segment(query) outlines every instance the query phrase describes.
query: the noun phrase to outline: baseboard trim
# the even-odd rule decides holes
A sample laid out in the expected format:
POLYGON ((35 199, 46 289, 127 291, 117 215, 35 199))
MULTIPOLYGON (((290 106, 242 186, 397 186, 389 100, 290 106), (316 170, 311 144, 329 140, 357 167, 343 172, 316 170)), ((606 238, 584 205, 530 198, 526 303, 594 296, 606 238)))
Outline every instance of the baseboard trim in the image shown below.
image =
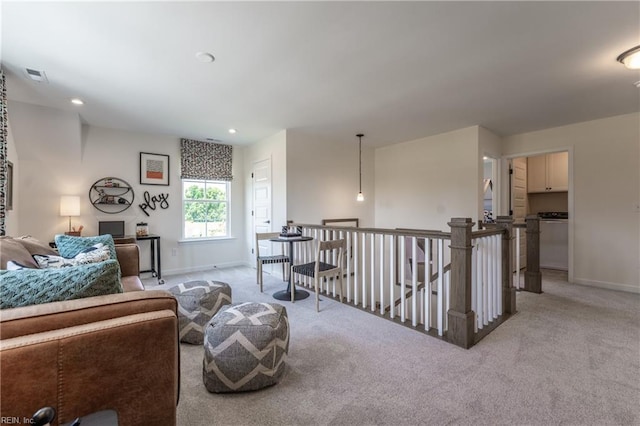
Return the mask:
POLYGON ((585 279, 581 278, 574 278, 573 282, 576 284, 587 286, 619 291, 631 293, 640 294, 640 286, 636 286, 625 284, 605 282, 585 279))
POLYGON ((233 262, 214 264, 204 265, 192 267, 163 270, 163 276, 175 275, 180 274, 186 274, 194 272, 200 272, 209 270, 241 266, 247 266, 246 262, 239 261, 233 262))

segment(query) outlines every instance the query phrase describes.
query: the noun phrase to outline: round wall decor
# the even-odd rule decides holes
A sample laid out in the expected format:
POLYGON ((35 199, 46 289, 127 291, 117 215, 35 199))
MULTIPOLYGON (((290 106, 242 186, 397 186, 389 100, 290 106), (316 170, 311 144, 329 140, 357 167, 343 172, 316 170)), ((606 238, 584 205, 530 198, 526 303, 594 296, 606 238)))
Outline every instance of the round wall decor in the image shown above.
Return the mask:
POLYGON ((90 201, 95 208, 104 213, 110 214, 114 214, 122 212, 127 209, 133 204, 134 194, 132 187, 125 181, 121 179, 113 177, 106 177, 100 179, 93 184, 89 191, 89 197, 90 201))

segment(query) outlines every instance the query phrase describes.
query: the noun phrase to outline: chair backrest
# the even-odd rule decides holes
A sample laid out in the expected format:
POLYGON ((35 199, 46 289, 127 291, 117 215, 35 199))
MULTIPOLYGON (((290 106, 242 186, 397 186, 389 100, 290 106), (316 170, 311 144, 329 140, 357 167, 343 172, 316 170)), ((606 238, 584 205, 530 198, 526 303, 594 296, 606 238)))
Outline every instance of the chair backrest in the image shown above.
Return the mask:
POLYGON ((277 232, 267 232, 265 233, 256 233, 256 256, 259 257, 260 255, 260 246, 259 242, 263 240, 268 240, 272 238, 277 238, 280 234, 277 232))
POLYGON ((316 260, 321 260, 321 255, 324 251, 324 262, 327 263, 333 264, 333 259, 329 258, 333 252, 337 250, 337 257, 336 261, 335 266, 343 266, 344 254, 346 247, 346 239, 338 239, 334 240, 320 241, 318 245, 316 260))

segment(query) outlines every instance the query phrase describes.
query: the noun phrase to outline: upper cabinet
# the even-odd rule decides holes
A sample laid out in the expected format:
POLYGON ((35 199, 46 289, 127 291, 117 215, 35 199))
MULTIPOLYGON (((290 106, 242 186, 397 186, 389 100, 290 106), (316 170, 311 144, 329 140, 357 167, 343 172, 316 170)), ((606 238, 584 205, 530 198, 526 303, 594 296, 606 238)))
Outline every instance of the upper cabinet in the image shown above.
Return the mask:
POLYGON ((561 192, 568 191, 568 152, 559 152, 532 157, 528 157, 527 177, 528 193, 555 192, 561 192))

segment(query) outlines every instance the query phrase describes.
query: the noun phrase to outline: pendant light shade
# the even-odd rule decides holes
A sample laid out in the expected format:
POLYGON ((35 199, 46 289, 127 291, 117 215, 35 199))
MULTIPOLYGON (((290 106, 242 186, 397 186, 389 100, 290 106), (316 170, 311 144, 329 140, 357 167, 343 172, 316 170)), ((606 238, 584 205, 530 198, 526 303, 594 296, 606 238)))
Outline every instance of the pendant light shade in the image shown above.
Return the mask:
POLYGON ((356 135, 359 139, 359 192, 356 199, 359 203, 360 202, 364 201, 364 196, 362 192, 362 155, 361 140, 364 135, 365 134, 358 134, 356 135))

